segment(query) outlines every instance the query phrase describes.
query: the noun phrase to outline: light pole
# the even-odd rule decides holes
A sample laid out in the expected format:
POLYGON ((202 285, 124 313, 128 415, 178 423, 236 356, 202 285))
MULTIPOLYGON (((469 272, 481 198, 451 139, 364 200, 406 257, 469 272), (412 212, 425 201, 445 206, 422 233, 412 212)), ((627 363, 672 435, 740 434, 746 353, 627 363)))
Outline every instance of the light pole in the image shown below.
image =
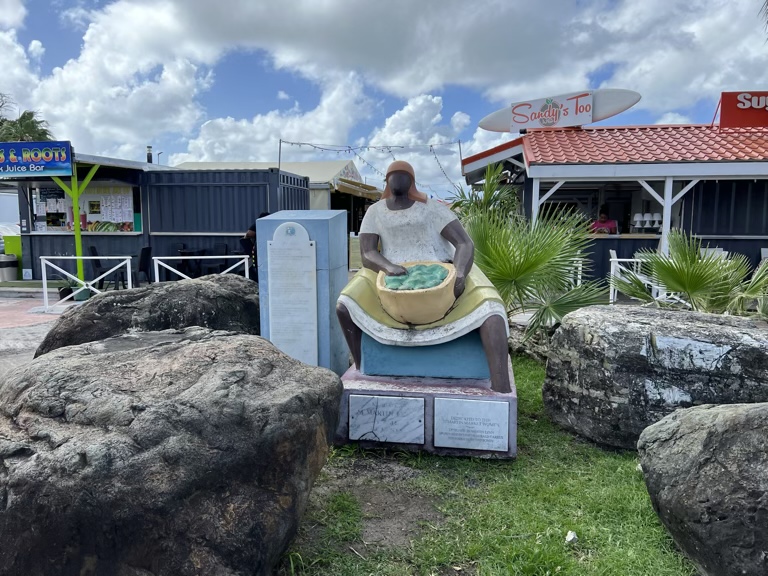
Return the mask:
POLYGON ((157 153, 157 164, 159 165, 161 164, 160 157, 163 153, 162 151, 157 153))

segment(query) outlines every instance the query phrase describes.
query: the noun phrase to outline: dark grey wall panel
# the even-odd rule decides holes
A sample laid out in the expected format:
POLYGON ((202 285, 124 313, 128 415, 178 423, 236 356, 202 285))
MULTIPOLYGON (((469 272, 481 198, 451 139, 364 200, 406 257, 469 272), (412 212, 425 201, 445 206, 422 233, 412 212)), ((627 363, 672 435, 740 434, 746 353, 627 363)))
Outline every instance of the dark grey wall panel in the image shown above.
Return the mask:
POLYGON ((307 178, 285 173, 279 175, 284 187, 278 196, 278 173, 276 169, 263 170, 209 171, 173 171, 147 173, 147 179, 150 232, 209 233, 229 233, 244 232, 262 212, 275 212, 281 209, 309 209, 309 183, 307 178))
MULTIPOLYGON (((42 279, 40 256, 71 256, 75 254, 74 235, 66 234, 58 235, 41 235, 23 236, 23 243, 24 255, 23 260, 25 269, 31 267, 33 271, 33 279, 42 279)), ((84 256, 90 256, 90 246, 96 246, 99 256, 129 256, 134 257, 132 268, 138 264, 137 257, 141 247, 145 245, 142 235, 91 235, 83 234, 82 239, 84 256)), ((76 261, 52 260, 54 264, 73 274, 76 272, 76 261)), ((86 279, 94 278, 92 264, 88 261, 84 261, 84 271, 86 279)), ((103 261, 101 265, 105 265, 110 261, 103 261)), ((115 266, 118 261, 111 261, 115 266)))

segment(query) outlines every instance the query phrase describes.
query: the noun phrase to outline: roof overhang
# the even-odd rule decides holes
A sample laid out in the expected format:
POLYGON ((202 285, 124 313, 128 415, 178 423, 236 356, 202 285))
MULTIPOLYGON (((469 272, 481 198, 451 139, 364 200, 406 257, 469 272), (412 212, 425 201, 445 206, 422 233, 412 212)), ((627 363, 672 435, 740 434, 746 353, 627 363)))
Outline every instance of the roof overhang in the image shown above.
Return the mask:
POLYGON ((377 201, 381 198, 382 191, 374 186, 365 184, 364 183, 339 177, 336 186, 336 191, 375 201, 377 201))
POLYGON ((640 178, 650 180, 658 180, 670 177, 680 179, 690 178, 709 179, 765 179, 768 174, 768 161, 744 161, 740 162, 708 162, 597 164, 535 164, 528 166, 527 177, 544 180, 632 180, 640 178))
POLYGON ((98 165, 108 167, 122 168, 143 171, 159 171, 176 170, 174 167, 149 163, 92 155, 76 153, 72 154, 74 162, 81 164, 98 165))
POLYGON ((462 172, 468 184, 476 183, 484 178, 486 168, 490 165, 502 162, 508 162, 520 170, 524 169, 523 144, 523 138, 521 137, 466 158, 462 159, 462 172))

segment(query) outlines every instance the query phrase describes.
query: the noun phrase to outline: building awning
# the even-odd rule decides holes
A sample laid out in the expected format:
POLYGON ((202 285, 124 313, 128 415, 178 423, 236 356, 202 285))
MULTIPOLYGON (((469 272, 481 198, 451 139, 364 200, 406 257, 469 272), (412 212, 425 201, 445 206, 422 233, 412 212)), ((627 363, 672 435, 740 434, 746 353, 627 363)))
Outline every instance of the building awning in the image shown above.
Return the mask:
POLYGON ((336 186, 336 191, 356 196, 374 201, 378 201, 381 197, 382 191, 374 186, 365 184, 364 183, 339 177, 336 186))

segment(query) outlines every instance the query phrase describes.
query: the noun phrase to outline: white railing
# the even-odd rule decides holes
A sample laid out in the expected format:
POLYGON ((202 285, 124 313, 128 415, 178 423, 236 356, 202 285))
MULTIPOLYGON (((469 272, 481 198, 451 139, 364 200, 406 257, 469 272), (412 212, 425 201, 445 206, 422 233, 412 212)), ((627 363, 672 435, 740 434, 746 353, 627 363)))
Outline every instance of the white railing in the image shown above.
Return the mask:
POLYGON ((245 278, 249 278, 249 265, 250 255, 215 255, 201 256, 189 255, 191 256, 153 257, 154 271, 155 282, 160 282, 160 266, 185 279, 190 279, 192 278, 179 270, 165 263, 165 261, 187 261, 236 259, 239 261, 217 274, 226 274, 234 270, 242 264, 244 268, 245 278))
POLYGON ((131 260, 131 256, 93 256, 89 257, 83 256, 40 256, 42 276, 44 301, 44 309, 47 313, 49 309, 47 268, 50 268, 65 276, 64 277, 80 285, 80 287, 75 290, 69 295, 57 301, 54 305, 60 304, 70 299, 74 299, 75 295, 84 290, 92 291, 98 294, 103 292, 94 286, 101 280, 105 280, 109 276, 125 265, 126 271, 126 281, 128 290, 132 288, 131 260), (117 265, 90 281, 82 280, 49 261, 52 260, 121 260, 117 265))
POLYGON ((643 265, 646 259, 636 253, 635 258, 624 258, 610 257, 610 274, 609 303, 614 304, 617 300, 618 292, 612 280, 614 277, 623 279, 629 272, 642 282, 644 286, 648 289, 655 300, 662 302, 672 302, 686 306, 690 306, 675 293, 668 290, 665 286, 654 281, 653 277, 643 270, 643 265))

